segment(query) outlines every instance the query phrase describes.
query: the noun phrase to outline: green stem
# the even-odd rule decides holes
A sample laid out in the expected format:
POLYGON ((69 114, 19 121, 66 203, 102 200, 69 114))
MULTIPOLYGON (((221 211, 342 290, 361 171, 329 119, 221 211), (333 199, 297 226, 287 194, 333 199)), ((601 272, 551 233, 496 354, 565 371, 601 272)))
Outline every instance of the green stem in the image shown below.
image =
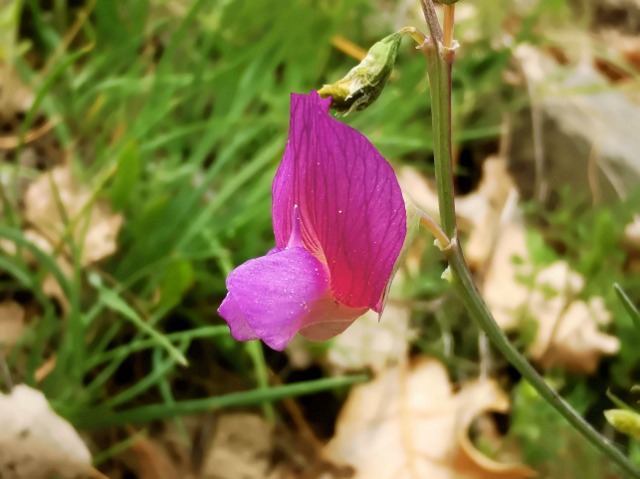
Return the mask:
MULTIPOLYGON (((267 390, 270 388, 269 379, 269 372, 260 341, 251 341, 245 344, 248 353, 254 366, 258 390, 267 390)), ((272 403, 266 401, 262 406, 265 417, 270 423, 275 424, 276 420, 276 416, 275 409, 272 403)))
POLYGON ((433 135, 435 163, 435 172, 442 230, 451 239, 457 238, 457 234, 454 199, 453 174, 453 165, 451 153, 451 117, 450 94, 451 89, 450 80, 454 50, 440 47, 433 37, 424 43, 421 48, 427 57, 427 71, 429 79, 432 102, 433 135), (439 52, 444 54, 442 59, 439 52))
POLYGON ((587 422, 555 391, 551 388, 508 339, 493 317, 476 286, 459 244, 457 236, 454 196, 451 133, 451 73, 455 49, 442 46, 442 30, 432 28, 433 18, 435 11, 432 0, 421 0, 431 32, 431 38, 420 46, 427 58, 427 72, 429 79, 432 104, 432 116, 434 140, 435 170, 442 228, 451 241, 448 247, 444 249, 453 274, 453 283, 470 315, 487 335, 493 344, 549 404, 553 407, 585 438, 594 446, 610 458, 631 477, 640 479, 640 473, 624 454, 598 432, 587 422))
POLYGON ((606 455, 631 477, 640 479, 640 473, 623 453, 589 424, 554 390, 544 380, 508 339, 489 311, 474 283, 472 275, 467 265, 462 252, 457 242, 453 242, 445 251, 448 260, 454 275, 454 284, 469 313, 487 335, 493 344, 534 388, 542 398, 554 408, 586 439, 594 446, 606 455))

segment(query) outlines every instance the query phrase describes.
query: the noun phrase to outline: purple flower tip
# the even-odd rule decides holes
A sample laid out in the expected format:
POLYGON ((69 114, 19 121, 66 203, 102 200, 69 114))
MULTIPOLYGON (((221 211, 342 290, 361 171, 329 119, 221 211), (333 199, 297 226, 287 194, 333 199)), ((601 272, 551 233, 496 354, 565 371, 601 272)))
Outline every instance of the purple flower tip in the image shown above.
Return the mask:
POLYGON ((218 312, 228 323, 233 337, 238 340, 262 339, 271 348, 281 350, 297 332, 313 340, 323 340, 337 335, 368 310, 381 311, 384 292, 406 237, 406 213, 401 191, 391 166, 362 134, 332 118, 328 112, 332 100, 320 98, 314 90, 308 95, 292 94, 289 137, 283 159, 273 182, 273 225, 277 247, 265 256, 248 261, 234 270, 227 279, 228 294, 218 312))

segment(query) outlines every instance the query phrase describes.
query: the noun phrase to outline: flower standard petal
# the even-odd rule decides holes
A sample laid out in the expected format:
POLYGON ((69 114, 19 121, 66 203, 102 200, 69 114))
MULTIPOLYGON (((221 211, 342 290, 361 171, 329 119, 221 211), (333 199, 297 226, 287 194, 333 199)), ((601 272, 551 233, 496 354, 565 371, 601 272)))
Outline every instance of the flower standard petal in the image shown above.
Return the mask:
POLYGON ((282 248, 291 234, 291 212, 295 203, 299 207, 304 247, 328 265, 330 276, 330 288, 335 298, 344 305, 354 308, 369 308, 379 311, 381 304, 380 300, 406 236, 406 213, 401 191, 392 168, 369 141, 357 131, 333 119, 328 113, 330 101, 321 99, 315 91, 307 95, 292 94, 289 138, 283 160, 273 182, 273 221, 277 245, 282 248))
POLYGON ((219 310, 219 314, 228 322, 233 337, 239 340, 244 340, 260 338, 273 349, 282 350, 287 343, 301 328, 305 327, 305 318, 311 317, 315 303, 327 297, 329 281, 327 267, 302 247, 292 247, 246 262, 234 270, 227 278, 228 295, 219 310))

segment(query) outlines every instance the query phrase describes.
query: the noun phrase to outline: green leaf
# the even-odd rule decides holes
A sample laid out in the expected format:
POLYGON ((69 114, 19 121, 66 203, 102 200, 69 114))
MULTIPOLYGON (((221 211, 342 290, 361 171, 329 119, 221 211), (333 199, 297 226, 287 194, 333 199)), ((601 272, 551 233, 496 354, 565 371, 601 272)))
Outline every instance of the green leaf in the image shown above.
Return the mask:
POLYGON ((632 301, 619 284, 615 282, 614 287, 615 291, 619 299, 636 325, 640 328, 640 312, 632 301))
POLYGON ((171 309, 179 303, 187 290, 192 286, 194 279, 194 270, 191 262, 184 260, 174 260, 166 266, 160 287, 161 294, 160 305, 160 309, 171 309))
POLYGON ((111 191, 112 203, 115 209, 121 210, 130 204, 133 198, 135 189, 140 179, 141 169, 141 162, 138 145, 133 142, 129 142, 124 147, 117 160, 117 169, 113 177, 113 182, 111 186, 111 191))
POLYGON ((175 361, 182 365, 187 365, 188 363, 183 353, 178 350, 165 336, 156 330, 149 324, 130 306, 114 291, 105 287, 97 281, 93 281, 94 285, 99 290, 99 300, 108 308, 119 313, 124 317, 132 322, 142 331, 147 333, 160 346, 164 348, 175 361))

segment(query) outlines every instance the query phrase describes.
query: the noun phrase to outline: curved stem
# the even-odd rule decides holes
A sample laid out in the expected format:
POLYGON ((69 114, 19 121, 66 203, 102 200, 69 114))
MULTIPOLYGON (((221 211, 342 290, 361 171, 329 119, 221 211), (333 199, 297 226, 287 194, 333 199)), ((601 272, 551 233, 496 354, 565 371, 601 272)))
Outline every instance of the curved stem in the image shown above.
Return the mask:
POLYGON ((584 437, 594 446, 609 457, 630 477, 640 479, 640 473, 626 456, 609 441, 601 435, 574 410, 557 392, 552 389, 523 356, 510 342, 496 322, 477 288, 458 242, 454 198, 451 132, 451 72, 454 56, 454 49, 444 46, 442 42, 442 31, 439 26, 435 29, 433 25, 435 10, 432 0, 421 0, 426 19, 431 32, 431 39, 424 42, 421 48, 427 58, 427 72, 429 79, 432 104, 432 113, 435 168, 442 228, 451 241, 444 251, 453 273, 453 284, 464 303, 470 315, 487 335, 493 344, 549 404, 553 407, 584 437))
POLYGON ((624 454, 580 416, 556 391, 552 389, 508 339, 494 319, 476 287, 461 250, 455 241, 445 252, 454 275, 454 285, 469 313, 487 335, 492 343, 534 388, 543 399, 553 407, 584 437, 594 446, 609 457, 632 478, 640 478, 640 473, 624 454))

